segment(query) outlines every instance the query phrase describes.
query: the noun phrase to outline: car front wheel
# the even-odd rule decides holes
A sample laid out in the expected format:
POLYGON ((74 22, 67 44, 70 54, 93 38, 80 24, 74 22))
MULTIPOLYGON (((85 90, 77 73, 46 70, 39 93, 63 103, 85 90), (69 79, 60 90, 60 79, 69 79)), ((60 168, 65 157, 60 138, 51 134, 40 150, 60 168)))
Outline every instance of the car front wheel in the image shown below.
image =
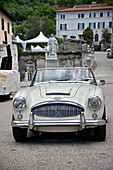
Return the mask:
POLYGON ((104 126, 99 126, 94 129, 94 134, 95 140, 100 141, 105 141, 106 137, 106 125, 102 125, 104 126))
POLYGON ((22 142, 26 140, 27 134, 28 129, 26 128, 22 128, 24 129, 17 127, 12 127, 13 135, 14 138, 16 142, 22 142))

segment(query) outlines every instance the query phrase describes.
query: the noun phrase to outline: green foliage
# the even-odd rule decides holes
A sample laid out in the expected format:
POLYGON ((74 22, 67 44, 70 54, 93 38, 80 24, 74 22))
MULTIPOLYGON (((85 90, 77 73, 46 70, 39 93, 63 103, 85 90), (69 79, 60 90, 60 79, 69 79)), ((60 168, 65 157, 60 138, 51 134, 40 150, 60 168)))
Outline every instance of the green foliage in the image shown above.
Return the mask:
POLYGON ((64 43, 63 39, 57 39, 57 41, 59 45, 63 43, 64 43))
POLYGON ((24 23, 20 24, 16 24, 16 31, 20 38, 21 39, 25 40, 23 39, 25 39, 24 36, 24 23))
POLYGON ((92 1, 95 1, 93 0, 78 0, 80 1, 76 0, 57 0, 57 5, 61 6, 59 7, 65 6, 69 6, 73 7, 74 5, 85 4, 91 4, 92 1))
POLYGON ((41 30, 47 36, 49 36, 51 33, 56 34, 56 27, 55 16, 55 12, 54 12, 56 8, 55 5, 55 1, 53 0, 14 0, 0 0, 0 5, 4 7, 16 20, 17 20, 16 25, 14 30, 14 24, 12 28, 14 32, 15 29, 16 31, 15 36, 18 35, 23 40, 30 39, 36 37, 39 33, 41 30))
POLYGON ((69 41, 74 43, 75 42, 77 41, 74 39, 68 39, 69 41))
MULTIPOLYGON (((93 0, 78 0, 80 1, 76 0, 57 0, 57 5, 59 5, 61 7, 65 6, 69 6, 73 7, 75 5, 87 4, 91 4, 91 2, 95 1, 93 0)), ((107 3, 109 5, 113 5, 113 1, 111 0, 96 0, 96 3, 107 3)))
POLYGON ((98 0, 95 2, 100 3, 107 3, 107 5, 113 5, 113 1, 111 0, 98 0))
POLYGON ((93 41, 93 30, 88 27, 83 31, 83 39, 87 41, 88 42, 89 42, 93 41))
POLYGON ((23 53, 23 51, 21 47, 19 46, 21 45, 17 45, 18 53, 18 60, 19 60, 23 53))
POLYGON ((57 5, 62 6, 74 6, 76 4, 80 4, 81 2, 82 1, 72 0, 57 0, 57 5))
POLYGON ((111 33, 109 33, 109 31, 106 27, 102 32, 102 40, 106 41, 110 41, 111 39, 111 33))
POLYGON ((41 17, 44 16, 48 16, 50 19, 55 18, 55 13, 54 12, 55 8, 50 7, 48 4, 43 5, 45 6, 39 6, 37 7, 38 11, 38 15, 39 13, 41 17))
POLYGON ((57 5, 62 6, 67 6, 67 0, 57 0, 57 5))
POLYGON ((41 30, 43 32, 45 36, 50 36, 52 32, 54 34, 56 33, 55 20, 50 19, 46 16, 40 17, 38 14, 34 13, 31 17, 30 15, 27 21, 27 22, 24 23, 24 27, 23 32, 25 40, 26 39, 30 39, 35 37, 39 35, 38 34, 40 33, 41 30))
POLYGON ((13 17, 19 21, 23 21, 27 20, 29 16, 33 14, 35 12, 42 17, 43 16, 47 16, 52 19, 53 18, 55 18, 55 12, 54 14, 55 6, 55 1, 53 0, 26 0, 22 1, 24 0, 1 0, 0 3, 0 5, 4 7, 4 9, 6 9, 13 17))
POLYGON ((69 37, 72 38, 72 39, 77 37, 75 36, 72 35, 72 36, 69 37))
POLYGON ((76 57, 79 59, 83 57, 80 55, 76 57))
POLYGON ((7 4, 4 0, 0 0, 0 4, 4 9, 8 10, 8 8, 7 4))

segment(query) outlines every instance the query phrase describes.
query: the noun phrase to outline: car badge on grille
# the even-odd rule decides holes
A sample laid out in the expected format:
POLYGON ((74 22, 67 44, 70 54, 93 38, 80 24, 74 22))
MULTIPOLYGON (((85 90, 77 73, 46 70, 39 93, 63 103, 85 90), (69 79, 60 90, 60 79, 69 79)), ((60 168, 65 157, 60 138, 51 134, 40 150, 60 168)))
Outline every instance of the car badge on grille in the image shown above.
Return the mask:
POLYGON ((57 100, 63 99, 63 97, 52 97, 52 99, 57 100))

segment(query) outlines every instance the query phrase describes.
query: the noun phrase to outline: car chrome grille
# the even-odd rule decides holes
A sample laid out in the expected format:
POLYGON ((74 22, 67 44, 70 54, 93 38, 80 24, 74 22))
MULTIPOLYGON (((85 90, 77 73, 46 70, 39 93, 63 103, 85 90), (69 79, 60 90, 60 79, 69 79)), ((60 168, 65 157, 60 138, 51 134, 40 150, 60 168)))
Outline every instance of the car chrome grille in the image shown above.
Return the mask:
POLYGON ((33 114, 38 116, 45 117, 57 118, 66 117, 71 117, 80 115, 81 112, 84 111, 83 107, 80 107, 79 105, 64 103, 48 103, 50 104, 46 103, 48 104, 43 104, 38 106, 38 105, 32 108, 31 111, 33 114))

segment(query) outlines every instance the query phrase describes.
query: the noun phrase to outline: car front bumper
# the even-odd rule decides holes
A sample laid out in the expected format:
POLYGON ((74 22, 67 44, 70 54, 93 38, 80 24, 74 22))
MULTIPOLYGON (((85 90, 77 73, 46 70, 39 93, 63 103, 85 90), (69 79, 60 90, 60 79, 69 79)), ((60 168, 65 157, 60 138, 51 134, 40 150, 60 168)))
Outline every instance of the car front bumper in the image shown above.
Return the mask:
POLYGON ((103 119, 97 120, 98 119, 94 120, 86 120, 83 111, 80 116, 80 119, 78 120, 72 120, 74 119, 70 120, 71 119, 65 120, 42 120, 44 121, 40 120, 34 120, 34 116, 31 112, 29 120, 12 120, 11 125, 14 127, 22 127, 20 128, 24 127, 32 129, 37 126, 40 126, 38 127, 43 126, 79 126, 83 129, 87 126, 101 126, 106 124, 106 120, 103 119))

